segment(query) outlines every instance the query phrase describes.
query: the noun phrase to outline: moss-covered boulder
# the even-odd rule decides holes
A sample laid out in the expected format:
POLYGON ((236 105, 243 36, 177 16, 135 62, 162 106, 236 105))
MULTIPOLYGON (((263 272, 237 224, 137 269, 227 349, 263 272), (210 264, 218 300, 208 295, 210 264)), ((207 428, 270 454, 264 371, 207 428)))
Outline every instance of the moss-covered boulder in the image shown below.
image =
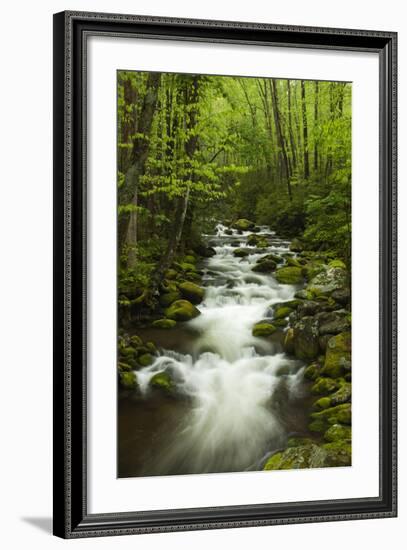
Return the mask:
POLYGON ((155 355, 157 352, 158 351, 156 346, 154 343, 154 342, 149 341, 145 343, 145 347, 148 349, 151 354, 155 355))
POLYGON ((173 280, 177 278, 178 274, 178 272, 174 269, 169 269, 165 271, 164 275, 165 279, 169 280, 173 280))
POLYGON ((130 346, 128 346, 120 348, 120 356, 126 358, 131 358, 136 357, 136 350, 134 347, 130 346))
POLYGON ((351 293, 349 288, 340 288, 336 290, 335 290, 331 293, 331 297, 338 303, 345 306, 349 304, 351 297, 351 293))
POLYGON ((177 300, 181 299, 181 293, 177 290, 173 290, 175 291, 168 292, 161 294, 159 298, 159 302, 162 307, 167 307, 177 300))
POLYGON ((293 311, 293 309, 289 307, 285 306, 279 306, 274 308, 274 310, 273 315, 274 319, 283 319, 289 316, 293 311))
POLYGON ((118 367, 119 373, 123 372, 127 372, 133 370, 131 365, 127 363, 121 362, 119 360, 118 367))
POLYGON ((119 382, 121 387, 128 390, 134 390, 138 389, 138 386, 137 377, 135 373, 131 371, 125 371, 119 373, 119 382))
POLYGON ((144 353, 137 358, 137 361, 141 367, 145 367, 150 365, 153 363, 154 359, 151 353, 144 353))
POLYGON ((303 274, 308 281, 310 281, 320 273, 326 271, 327 267, 323 262, 319 261, 310 261, 305 264, 302 268, 302 270, 303 274))
POLYGON ((277 264, 280 264, 284 262, 284 258, 281 256, 274 253, 269 253, 267 254, 260 259, 263 260, 271 260, 277 264))
POLYGON ((174 328, 177 324, 175 320, 169 319, 160 319, 153 321, 152 326, 156 328, 163 329, 169 329, 174 328))
POLYGON ((291 256, 287 256, 286 259, 286 265, 288 266, 297 267, 301 269, 303 267, 299 260, 296 258, 291 256))
POLYGON ((191 254, 184 255, 183 262, 186 263, 190 264, 195 265, 196 261, 196 257, 195 256, 191 254))
POLYGON ((319 342, 318 323, 314 317, 304 317, 294 323, 294 351, 297 358, 304 360, 308 360, 316 358, 319 353, 319 342))
POLYGON ((273 319, 273 325, 276 327, 285 327, 287 326, 289 322, 288 319, 282 318, 280 319, 273 319))
POLYGON ((136 348, 144 344, 141 338, 137 335, 132 335, 129 340, 130 343, 132 347, 136 348))
POLYGON ((345 439, 346 440, 351 440, 351 427, 346 425, 334 424, 324 433, 324 439, 329 442, 331 442, 345 439))
POLYGON ((330 294, 334 291, 345 286, 346 286, 348 275, 346 270, 341 268, 333 267, 328 267, 327 269, 321 272, 311 279, 307 287, 315 294, 317 293, 322 294, 330 294))
POLYGON ((349 312, 342 310, 337 311, 323 312, 318 314, 319 328, 319 332, 321 336, 328 334, 335 335, 349 330, 351 325, 350 316, 349 312))
POLYGON ((324 367, 322 373, 333 378, 338 378, 343 376, 351 369, 351 336, 350 332, 346 332, 337 335, 330 338, 327 344, 324 367))
POLYGON ((326 396, 327 397, 322 397, 315 402, 314 404, 314 408, 318 410, 323 410, 328 408, 331 407, 332 403, 331 402, 331 398, 326 396))
POLYGON ((312 300, 314 296, 314 295, 310 290, 304 289, 300 289, 302 290, 298 290, 295 294, 294 297, 301 300, 312 300))
POLYGON ((294 252, 302 252, 304 249, 304 247, 300 240, 296 238, 294 238, 291 242, 289 246, 290 250, 294 252))
POLYGON ((303 277, 301 268, 297 267, 283 267, 276 270, 275 275, 278 282, 282 284, 288 284, 292 285, 297 284, 303 282, 303 277))
POLYGON ((293 328, 289 328, 286 332, 285 334, 283 346, 284 347, 284 351, 289 354, 293 354, 294 352, 294 330, 293 328))
POLYGON ((310 414, 311 421, 308 427, 311 432, 325 433, 329 427, 335 424, 340 424, 351 425, 351 405, 347 403, 328 408, 319 412, 315 412, 310 414))
POLYGON ((252 331, 253 336, 258 337, 263 337, 268 336, 274 333, 277 329, 273 324, 264 321, 264 322, 257 323, 253 328, 252 331))
POLYGON ((338 389, 338 383, 334 380, 330 378, 320 377, 316 379, 314 384, 311 388, 311 393, 314 395, 324 395, 329 394, 333 392, 338 389))
POLYGON ((350 383, 345 381, 340 381, 340 387, 335 393, 331 395, 331 402, 333 406, 345 403, 350 402, 352 392, 350 383))
POLYGON ((184 297, 192 303, 194 304, 198 304, 202 302, 204 295, 204 290, 193 282, 185 281, 179 285, 179 289, 184 297))
POLYGON ((196 272, 197 270, 195 264, 190 263, 186 262, 182 262, 179 264, 183 272, 196 272))
POLYGON ((151 378, 149 383, 152 388, 160 390, 168 394, 173 393, 175 387, 171 376, 167 371, 163 371, 157 373, 151 378))
POLYGON ((268 459, 264 467, 264 470, 277 470, 292 469, 315 468, 320 468, 326 466, 326 464, 328 453, 324 448, 313 443, 306 443, 308 444, 288 448, 282 452, 278 452, 268 459))
POLYGON ((246 248, 237 248, 233 251, 233 255, 237 257, 241 257, 241 258, 249 256, 251 252, 250 253, 250 249, 246 248))
POLYGON ((194 248, 194 252, 200 256, 205 258, 209 258, 215 255, 216 255, 216 251, 213 247, 207 246, 201 243, 201 244, 196 245, 194 248))
POLYGON ((243 219, 239 219, 233 223, 232 227, 235 229, 243 231, 247 231, 251 230, 255 227, 255 223, 249 220, 242 218, 243 219))
POLYGON ((200 311, 188 300, 178 300, 171 304, 165 311, 165 315, 167 319, 171 319, 175 321, 188 321, 200 315, 200 311))
POLYGON ((342 439, 322 445, 322 448, 328 453, 326 466, 333 467, 338 467, 351 466, 352 462, 352 453, 350 441, 342 439))
POLYGON ((304 372, 304 376, 307 380, 314 381, 320 376, 320 372, 322 368, 322 366, 318 363, 316 361, 305 368, 304 372))
POLYGON ((334 260, 329 261, 328 266, 329 267, 334 268, 338 268, 346 270, 346 265, 342 260, 336 259, 334 260))
POLYGON ((277 265, 273 260, 269 259, 263 259, 261 260, 260 260, 253 266, 252 271, 260 273, 270 273, 274 271, 276 269, 277 265))

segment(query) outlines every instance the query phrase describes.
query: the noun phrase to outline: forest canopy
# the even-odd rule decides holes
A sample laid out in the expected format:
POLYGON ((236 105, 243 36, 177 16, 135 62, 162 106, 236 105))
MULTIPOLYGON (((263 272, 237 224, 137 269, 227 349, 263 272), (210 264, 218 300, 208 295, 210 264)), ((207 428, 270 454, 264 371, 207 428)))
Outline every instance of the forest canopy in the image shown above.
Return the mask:
POLYGON ((126 301, 132 292, 154 302, 154 286, 159 285, 164 272, 173 262, 201 245, 202 237, 218 222, 229 223, 242 218, 267 225, 281 236, 300 237, 309 250, 323 251, 343 260, 350 268, 351 208, 351 83, 143 72, 119 71, 118 76, 118 212, 119 300, 126 301))

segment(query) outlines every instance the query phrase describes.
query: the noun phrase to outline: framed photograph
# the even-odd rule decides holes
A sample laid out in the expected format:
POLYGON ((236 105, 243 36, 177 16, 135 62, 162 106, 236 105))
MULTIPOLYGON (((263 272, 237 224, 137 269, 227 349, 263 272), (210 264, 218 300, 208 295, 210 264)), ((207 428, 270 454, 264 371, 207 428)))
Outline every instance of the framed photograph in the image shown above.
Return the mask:
POLYGON ((54 15, 54 535, 66 538, 390 517, 396 516, 396 33, 76 12, 65 12, 54 15))

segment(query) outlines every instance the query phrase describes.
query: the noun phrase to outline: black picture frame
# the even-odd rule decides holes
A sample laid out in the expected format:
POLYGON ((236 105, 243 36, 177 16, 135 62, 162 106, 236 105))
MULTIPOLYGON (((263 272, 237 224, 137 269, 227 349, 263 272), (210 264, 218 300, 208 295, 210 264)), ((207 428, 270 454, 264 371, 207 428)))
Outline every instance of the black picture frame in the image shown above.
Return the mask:
POLYGON ((396 376, 396 303, 397 289, 396 208, 397 70, 396 66, 397 34, 393 32, 273 25, 220 21, 198 20, 65 11, 54 15, 54 472, 54 535, 69 538, 282 524, 393 517, 397 515, 396 376), (298 502, 119 513, 89 514, 87 510, 87 427, 86 303, 87 289, 86 266, 86 182, 84 177, 86 165, 86 37, 101 33, 112 36, 136 36, 193 41, 219 42, 378 53, 380 66, 380 159, 380 223, 380 350, 379 357, 380 379, 380 495, 376 498, 356 498, 341 500, 298 502))

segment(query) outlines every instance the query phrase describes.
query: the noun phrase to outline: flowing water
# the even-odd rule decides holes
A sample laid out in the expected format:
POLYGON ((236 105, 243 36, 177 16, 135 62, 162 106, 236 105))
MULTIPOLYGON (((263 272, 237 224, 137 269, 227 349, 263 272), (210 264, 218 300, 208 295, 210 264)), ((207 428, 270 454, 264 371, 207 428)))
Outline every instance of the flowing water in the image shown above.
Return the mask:
POLYGON ((288 242, 277 238, 266 226, 258 233, 268 240, 269 247, 261 250, 247 244, 248 232, 238 233, 218 224, 215 235, 206 235, 207 240, 216 251, 216 255, 204 261, 202 268, 204 272, 205 300, 198 306, 201 315, 171 331, 146 329, 136 331, 145 339, 153 339, 161 348, 161 352, 152 365, 136 372, 143 398, 123 398, 119 405, 119 476, 152 475, 258 470, 272 451, 283 446, 289 433, 302 433, 306 430, 303 410, 306 405, 302 363, 285 356, 281 344, 282 331, 268 338, 257 338, 252 335, 253 324, 263 319, 272 319, 272 304, 292 299, 296 290, 295 286, 278 284, 272 276, 253 272, 252 267, 261 256, 271 252, 279 254, 289 253, 288 242), (150 393, 149 380, 154 374, 165 369, 170 373, 183 400, 150 393), (237 246, 250 250, 250 256, 239 258, 232 254, 237 246))

